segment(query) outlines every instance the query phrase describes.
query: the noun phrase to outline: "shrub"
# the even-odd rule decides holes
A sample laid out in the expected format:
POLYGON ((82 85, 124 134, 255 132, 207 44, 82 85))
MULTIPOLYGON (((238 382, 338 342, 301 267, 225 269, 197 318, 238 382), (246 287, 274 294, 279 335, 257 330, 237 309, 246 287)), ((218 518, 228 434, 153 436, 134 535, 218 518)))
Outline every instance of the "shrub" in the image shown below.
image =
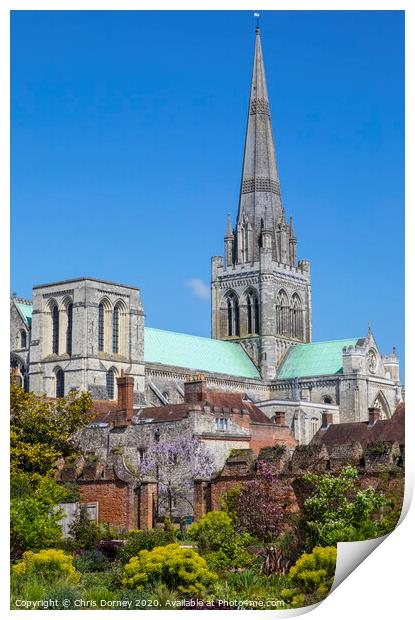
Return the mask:
POLYGON ((69 534, 73 547, 77 549, 93 549, 101 538, 101 534, 99 526, 96 522, 89 519, 87 511, 85 507, 81 506, 77 515, 69 528, 69 534))
POLYGON ((102 572, 108 569, 108 565, 109 563, 107 557, 101 551, 93 549, 95 550, 85 550, 81 552, 79 556, 75 560, 75 566, 78 571, 82 573, 95 572, 102 572))
POLYGON ((375 458, 379 458, 387 454, 391 449, 391 445, 387 442, 383 441, 374 442, 370 443, 366 446, 366 453, 371 457, 375 458))
POLYGON ((227 513, 220 511, 212 511, 203 516, 199 522, 194 523, 189 527, 188 532, 189 537, 197 543, 198 551, 203 554, 210 568, 216 571, 220 571, 230 568, 239 568, 245 566, 249 566, 254 560, 254 556, 247 551, 247 546, 253 542, 252 537, 246 533, 238 533, 233 525, 231 517, 227 513))
POLYGON ((260 461, 257 464, 257 474, 254 478, 245 482, 239 492, 234 497, 232 503, 232 511, 236 516, 237 525, 239 530, 248 532, 252 535, 264 541, 272 541, 284 528, 286 506, 276 492, 280 484, 279 475, 273 463, 260 461))
POLYGON ((333 582, 336 565, 336 547, 315 547, 311 553, 304 553, 291 568, 288 577, 294 587, 282 590, 281 595, 283 599, 290 603, 291 607, 297 607, 316 602, 327 595, 333 582))
MULTIPOLYGON (((282 588, 286 586, 288 579, 285 577, 278 577, 274 575, 270 577, 260 575, 254 567, 243 571, 231 573, 213 585, 213 593, 204 600, 216 601, 220 608, 221 602, 225 601, 232 602, 233 609, 260 609, 257 603, 260 601, 281 600, 280 592, 282 588)), ((229 606, 225 605, 224 608, 229 610, 229 606)), ((286 606, 281 604, 281 609, 286 606)))
MULTIPOLYGON (((89 572, 83 573, 81 578, 80 585, 83 590, 96 589, 103 588, 115 590, 121 585, 121 580, 117 578, 117 570, 111 571, 104 572, 89 572)), ((115 569, 119 567, 114 567, 115 569)))
POLYGON ((118 556, 121 562, 124 564, 128 563, 130 559, 138 555, 142 550, 146 550, 150 551, 156 547, 163 546, 173 543, 176 540, 174 530, 152 529, 154 530, 135 530, 128 533, 128 538, 126 543, 120 550, 118 556))
POLYGON ((63 584, 62 586, 58 584, 45 591, 42 598, 47 601, 53 601, 57 602, 50 609, 55 610, 76 609, 75 601, 84 598, 80 590, 73 586, 63 584))
POLYGON ((63 514, 58 508, 58 504, 66 498, 66 491, 52 479, 46 478, 40 478, 36 489, 30 495, 11 499, 10 506, 10 535, 11 557, 15 559, 21 556, 23 552, 30 549, 35 550, 59 545, 62 537, 62 529, 59 522, 63 514))
POLYGON ((142 550, 137 557, 133 557, 124 568, 123 584, 131 588, 140 589, 161 582, 169 588, 178 590, 181 594, 196 596, 203 595, 207 587, 215 582, 217 575, 209 570, 205 560, 193 550, 180 548, 179 544, 170 544, 165 546, 155 547, 152 551, 142 550))
POLYGON ((12 566, 12 574, 19 578, 35 579, 49 583, 52 583, 60 579, 65 578, 68 583, 75 584, 79 582, 80 574, 74 567, 72 557, 60 549, 49 549, 36 552, 28 551, 24 553, 22 559, 12 566))
POLYGON ((170 517, 169 516, 165 516, 163 520, 163 525, 164 531, 169 533, 173 535, 174 537, 176 530, 170 517))
POLYGON ((379 523, 376 513, 385 503, 385 496, 370 487, 366 489, 359 489, 357 468, 348 465, 336 476, 328 474, 308 474, 302 477, 304 481, 311 484, 313 488, 312 493, 304 502, 304 515, 308 538, 308 548, 312 548, 317 545, 329 546, 341 541, 363 540, 367 538, 373 538, 379 535, 377 531, 379 523))

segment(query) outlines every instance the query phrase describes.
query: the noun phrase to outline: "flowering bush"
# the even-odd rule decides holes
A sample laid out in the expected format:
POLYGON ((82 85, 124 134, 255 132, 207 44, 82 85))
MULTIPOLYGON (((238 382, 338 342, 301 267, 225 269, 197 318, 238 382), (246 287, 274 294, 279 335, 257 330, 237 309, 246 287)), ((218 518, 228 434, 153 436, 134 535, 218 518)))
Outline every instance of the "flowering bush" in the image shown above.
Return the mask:
POLYGON ((134 557, 139 555, 140 551, 145 550, 150 551, 156 547, 168 545, 175 542, 175 534, 172 530, 167 531, 160 529, 154 529, 150 530, 135 530, 128 532, 127 536, 128 536, 127 542, 121 547, 118 556, 122 563, 126 564, 134 557))
POLYGON ((247 551, 247 547, 252 541, 252 537, 246 533, 239 534, 235 529, 231 518, 227 513, 220 511, 212 511, 203 516, 200 521, 192 524, 189 528, 188 533, 191 538, 197 543, 199 552, 203 554, 210 568, 218 571, 230 568, 238 568, 251 565, 255 557, 247 551))
POLYGON ((12 574, 17 577, 30 578, 28 579, 36 578, 42 581, 50 582, 65 577, 67 581, 74 584, 78 583, 80 578, 80 573, 75 570, 72 557, 60 549, 49 549, 36 552, 28 551, 23 554, 22 559, 12 566, 12 574))
POLYGON ((252 535, 266 541, 272 540, 282 532, 284 517, 284 509, 279 499, 276 495, 276 490, 278 483, 278 477, 272 464, 264 462, 258 462, 257 469, 257 474, 255 478, 246 482, 236 494, 232 497, 231 508, 237 522, 239 530, 246 531, 252 535))
POLYGON ((315 547, 311 553, 305 553, 299 558, 294 566, 289 570, 289 579, 295 587, 282 590, 281 597, 294 607, 298 607, 315 602, 326 596, 333 582, 336 565, 336 547, 315 547))
POLYGON ((148 586, 161 582, 171 589, 175 589, 184 595, 199 596, 203 595, 207 587, 217 581, 217 575, 209 570, 205 560, 197 553, 191 549, 183 549, 177 544, 171 544, 166 546, 156 547, 151 551, 145 550, 141 551, 137 557, 133 557, 124 568, 123 585, 130 588, 143 589, 148 586))

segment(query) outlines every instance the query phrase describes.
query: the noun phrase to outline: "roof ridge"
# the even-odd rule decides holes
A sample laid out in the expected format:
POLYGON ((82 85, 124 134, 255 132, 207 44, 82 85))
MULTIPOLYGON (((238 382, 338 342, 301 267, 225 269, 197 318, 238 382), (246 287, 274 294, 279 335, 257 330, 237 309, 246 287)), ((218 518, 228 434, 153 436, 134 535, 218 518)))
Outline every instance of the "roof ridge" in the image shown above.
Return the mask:
POLYGON ((147 326, 145 326, 143 330, 150 330, 164 333, 177 335, 192 338, 196 338, 218 343, 230 345, 237 345, 241 346, 240 342, 235 342, 224 340, 213 338, 206 336, 200 336, 192 334, 170 330, 147 326))
MULTIPOLYGON (((298 346, 306 346, 322 344, 327 344, 333 342, 347 342, 352 340, 356 340, 357 341, 363 337, 351 337, 353 338, 348 338, 336 339, 319 341, 315 341, 307 343, 297 343, 293 345, 293 347, 298 346)), ((291 350, 292 346, 291 348, 288 350, 291 350)))

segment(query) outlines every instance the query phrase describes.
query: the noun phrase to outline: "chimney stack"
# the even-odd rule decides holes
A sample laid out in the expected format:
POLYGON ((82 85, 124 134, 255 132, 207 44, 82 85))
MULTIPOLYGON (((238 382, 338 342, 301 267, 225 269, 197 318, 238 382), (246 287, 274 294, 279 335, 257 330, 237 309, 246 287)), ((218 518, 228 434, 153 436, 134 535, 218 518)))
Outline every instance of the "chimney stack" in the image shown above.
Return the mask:
POLYGON ((369 426, 370 426, 374 425, 380 418, 380 409, 375 407, 370 407, 368 408, 369 426))
POLYGON ((129 375, 121 374, 121 376, 117 377, 118 395, 118 412, 128 426, 131 423, 133 415, 134 395, 134 377, 129 375))
POLYGON ((207 383, 204 375, 199 374, 195 376, 192 380, 184 383, 184 399, 185 403, 196 404, 206 402, 208 396, 207 383))
POLYGON ((275 424, 279 426, 285 426, 285 412, 275 412, 275 424))
POLYGON ((322 415, 322 428, 326 428, 330 426, 329 425, 333 424, 333 414, 328 412, 323 412, 322 415))

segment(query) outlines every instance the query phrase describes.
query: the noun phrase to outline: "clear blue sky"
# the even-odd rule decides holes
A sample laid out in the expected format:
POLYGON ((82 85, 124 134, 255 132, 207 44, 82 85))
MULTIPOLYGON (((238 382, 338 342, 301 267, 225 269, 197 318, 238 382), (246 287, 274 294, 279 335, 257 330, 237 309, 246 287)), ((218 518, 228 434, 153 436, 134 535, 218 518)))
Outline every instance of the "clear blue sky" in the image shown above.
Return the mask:
MULTIPOLYGON (((210 256, 222 253, 227 211, 236 217, 254 40, 254 19, 251 12, 168 12, 20 11, 12 13, 12 144, 12 291, 30 297, 32 284, 86 275, 138 285, 142 290, 147 325, 201 335, 210 335, 210 304, 185 283, 195 278, 210 284, 210 256)), ((287 214, 294 214, 299 257, 312 259, 314 341, 365 335, 369 320, 380 348, 387 353, 395 344, 403 355, 404 97, 404 12, 282 11, 262 14, 262 40, 283 198, 287 214)))

